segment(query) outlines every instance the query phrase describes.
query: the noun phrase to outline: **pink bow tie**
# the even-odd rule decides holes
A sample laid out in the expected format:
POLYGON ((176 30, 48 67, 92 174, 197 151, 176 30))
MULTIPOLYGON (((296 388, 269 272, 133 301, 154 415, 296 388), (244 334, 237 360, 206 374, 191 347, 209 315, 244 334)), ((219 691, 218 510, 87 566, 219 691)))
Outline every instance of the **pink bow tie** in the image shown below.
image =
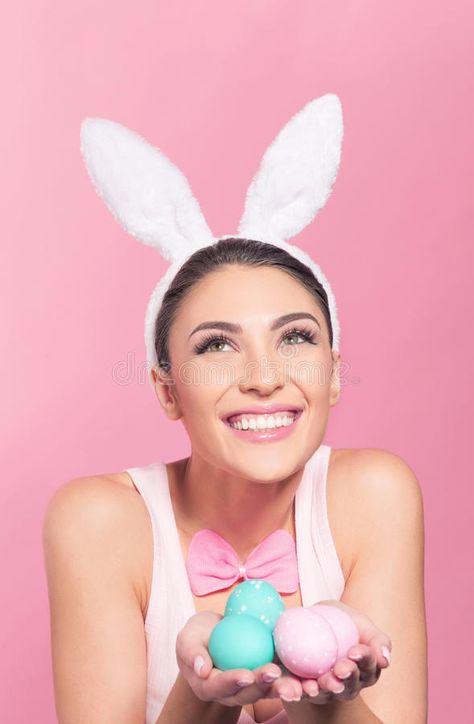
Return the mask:
POLYGON ((233 547, 215 531, 203 528, 192 537, 186 560, 186 568, 193 594, 200 596, 210 592, 230 587, 239 578, 249 579, 254 578, 268 580, 279 592, 291 593, 297 590, 299 581, 295 541, 287 531, 279 529, 270 534, 252 550, 242 565, 233 547))

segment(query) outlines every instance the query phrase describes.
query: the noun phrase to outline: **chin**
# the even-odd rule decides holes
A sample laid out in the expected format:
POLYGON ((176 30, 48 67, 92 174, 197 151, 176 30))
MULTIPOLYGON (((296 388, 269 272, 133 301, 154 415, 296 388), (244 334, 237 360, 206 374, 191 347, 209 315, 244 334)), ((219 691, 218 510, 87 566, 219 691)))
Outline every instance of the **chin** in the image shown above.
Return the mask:
POLYGON ((292 465, 290 460, 288 454, 277 455, 273 452, 267 454, 256 451, 253 456, 249 455, 246 461, 241 461, 239 465, 231 471, 235 475, 255 482, 261 484, 278 482, 294 473, 297 466, 292 465))

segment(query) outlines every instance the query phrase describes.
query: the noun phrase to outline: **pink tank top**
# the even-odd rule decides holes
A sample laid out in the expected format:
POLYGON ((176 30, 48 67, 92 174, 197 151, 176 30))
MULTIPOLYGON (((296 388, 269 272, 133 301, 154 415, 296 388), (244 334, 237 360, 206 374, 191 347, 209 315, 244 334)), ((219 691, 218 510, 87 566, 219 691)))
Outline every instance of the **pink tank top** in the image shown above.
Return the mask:
MULTIPOLYGON (((186 571, 170 494, 166 465, 161 461, 145 466, 126 469, 144 500, 151 518, 153 533, 153 573, 149 604, 145 621, 145 631, 147 646, 147 683, 146 724, 155 724, 179 672, 175 654, 176 635, 196 610, 186 571)), ((345 581, 329 526, 326 501, 326 480, 331 447, 321 444, 307 462, 295 496, 295 517, 296 545, 302 604, 308 606, 325 599, 339 600, 344 589, 345 581)), ((267 720, 265 724, 287 724, 288 718, 284 710, 267 720)), ((255 724, 255 720, 243 708, 237 724, 255 724)))

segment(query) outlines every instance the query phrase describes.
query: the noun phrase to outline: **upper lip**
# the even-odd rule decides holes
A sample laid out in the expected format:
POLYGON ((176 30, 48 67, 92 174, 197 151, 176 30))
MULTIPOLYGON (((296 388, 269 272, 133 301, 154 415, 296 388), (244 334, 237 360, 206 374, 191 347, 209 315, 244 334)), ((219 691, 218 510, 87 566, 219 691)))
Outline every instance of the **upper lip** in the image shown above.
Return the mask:
POLYGON ((281 411, 285 411, 300 412, 302 408, 295 405, 281 403, 283 404, 261 405, 253 405, 248 407, 233 411, 224 415, 223 419, 228 419, 233 416, 246 413, 251 414, 272 414, 281 411))

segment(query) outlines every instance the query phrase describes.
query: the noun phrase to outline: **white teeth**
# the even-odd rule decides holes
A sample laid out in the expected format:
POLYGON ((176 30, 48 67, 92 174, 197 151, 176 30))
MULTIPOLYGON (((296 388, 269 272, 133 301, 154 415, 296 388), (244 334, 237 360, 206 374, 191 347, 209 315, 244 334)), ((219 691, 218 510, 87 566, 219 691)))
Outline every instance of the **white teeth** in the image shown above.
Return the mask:
POLYGON ((243 418, 235 422, 228 423, 233 427, 239 430, 262 430, 286 427, 292 424, 295 418, 295 417, 289 414, 288 414, 270 416, 260 415, 256 417, 243 418))

